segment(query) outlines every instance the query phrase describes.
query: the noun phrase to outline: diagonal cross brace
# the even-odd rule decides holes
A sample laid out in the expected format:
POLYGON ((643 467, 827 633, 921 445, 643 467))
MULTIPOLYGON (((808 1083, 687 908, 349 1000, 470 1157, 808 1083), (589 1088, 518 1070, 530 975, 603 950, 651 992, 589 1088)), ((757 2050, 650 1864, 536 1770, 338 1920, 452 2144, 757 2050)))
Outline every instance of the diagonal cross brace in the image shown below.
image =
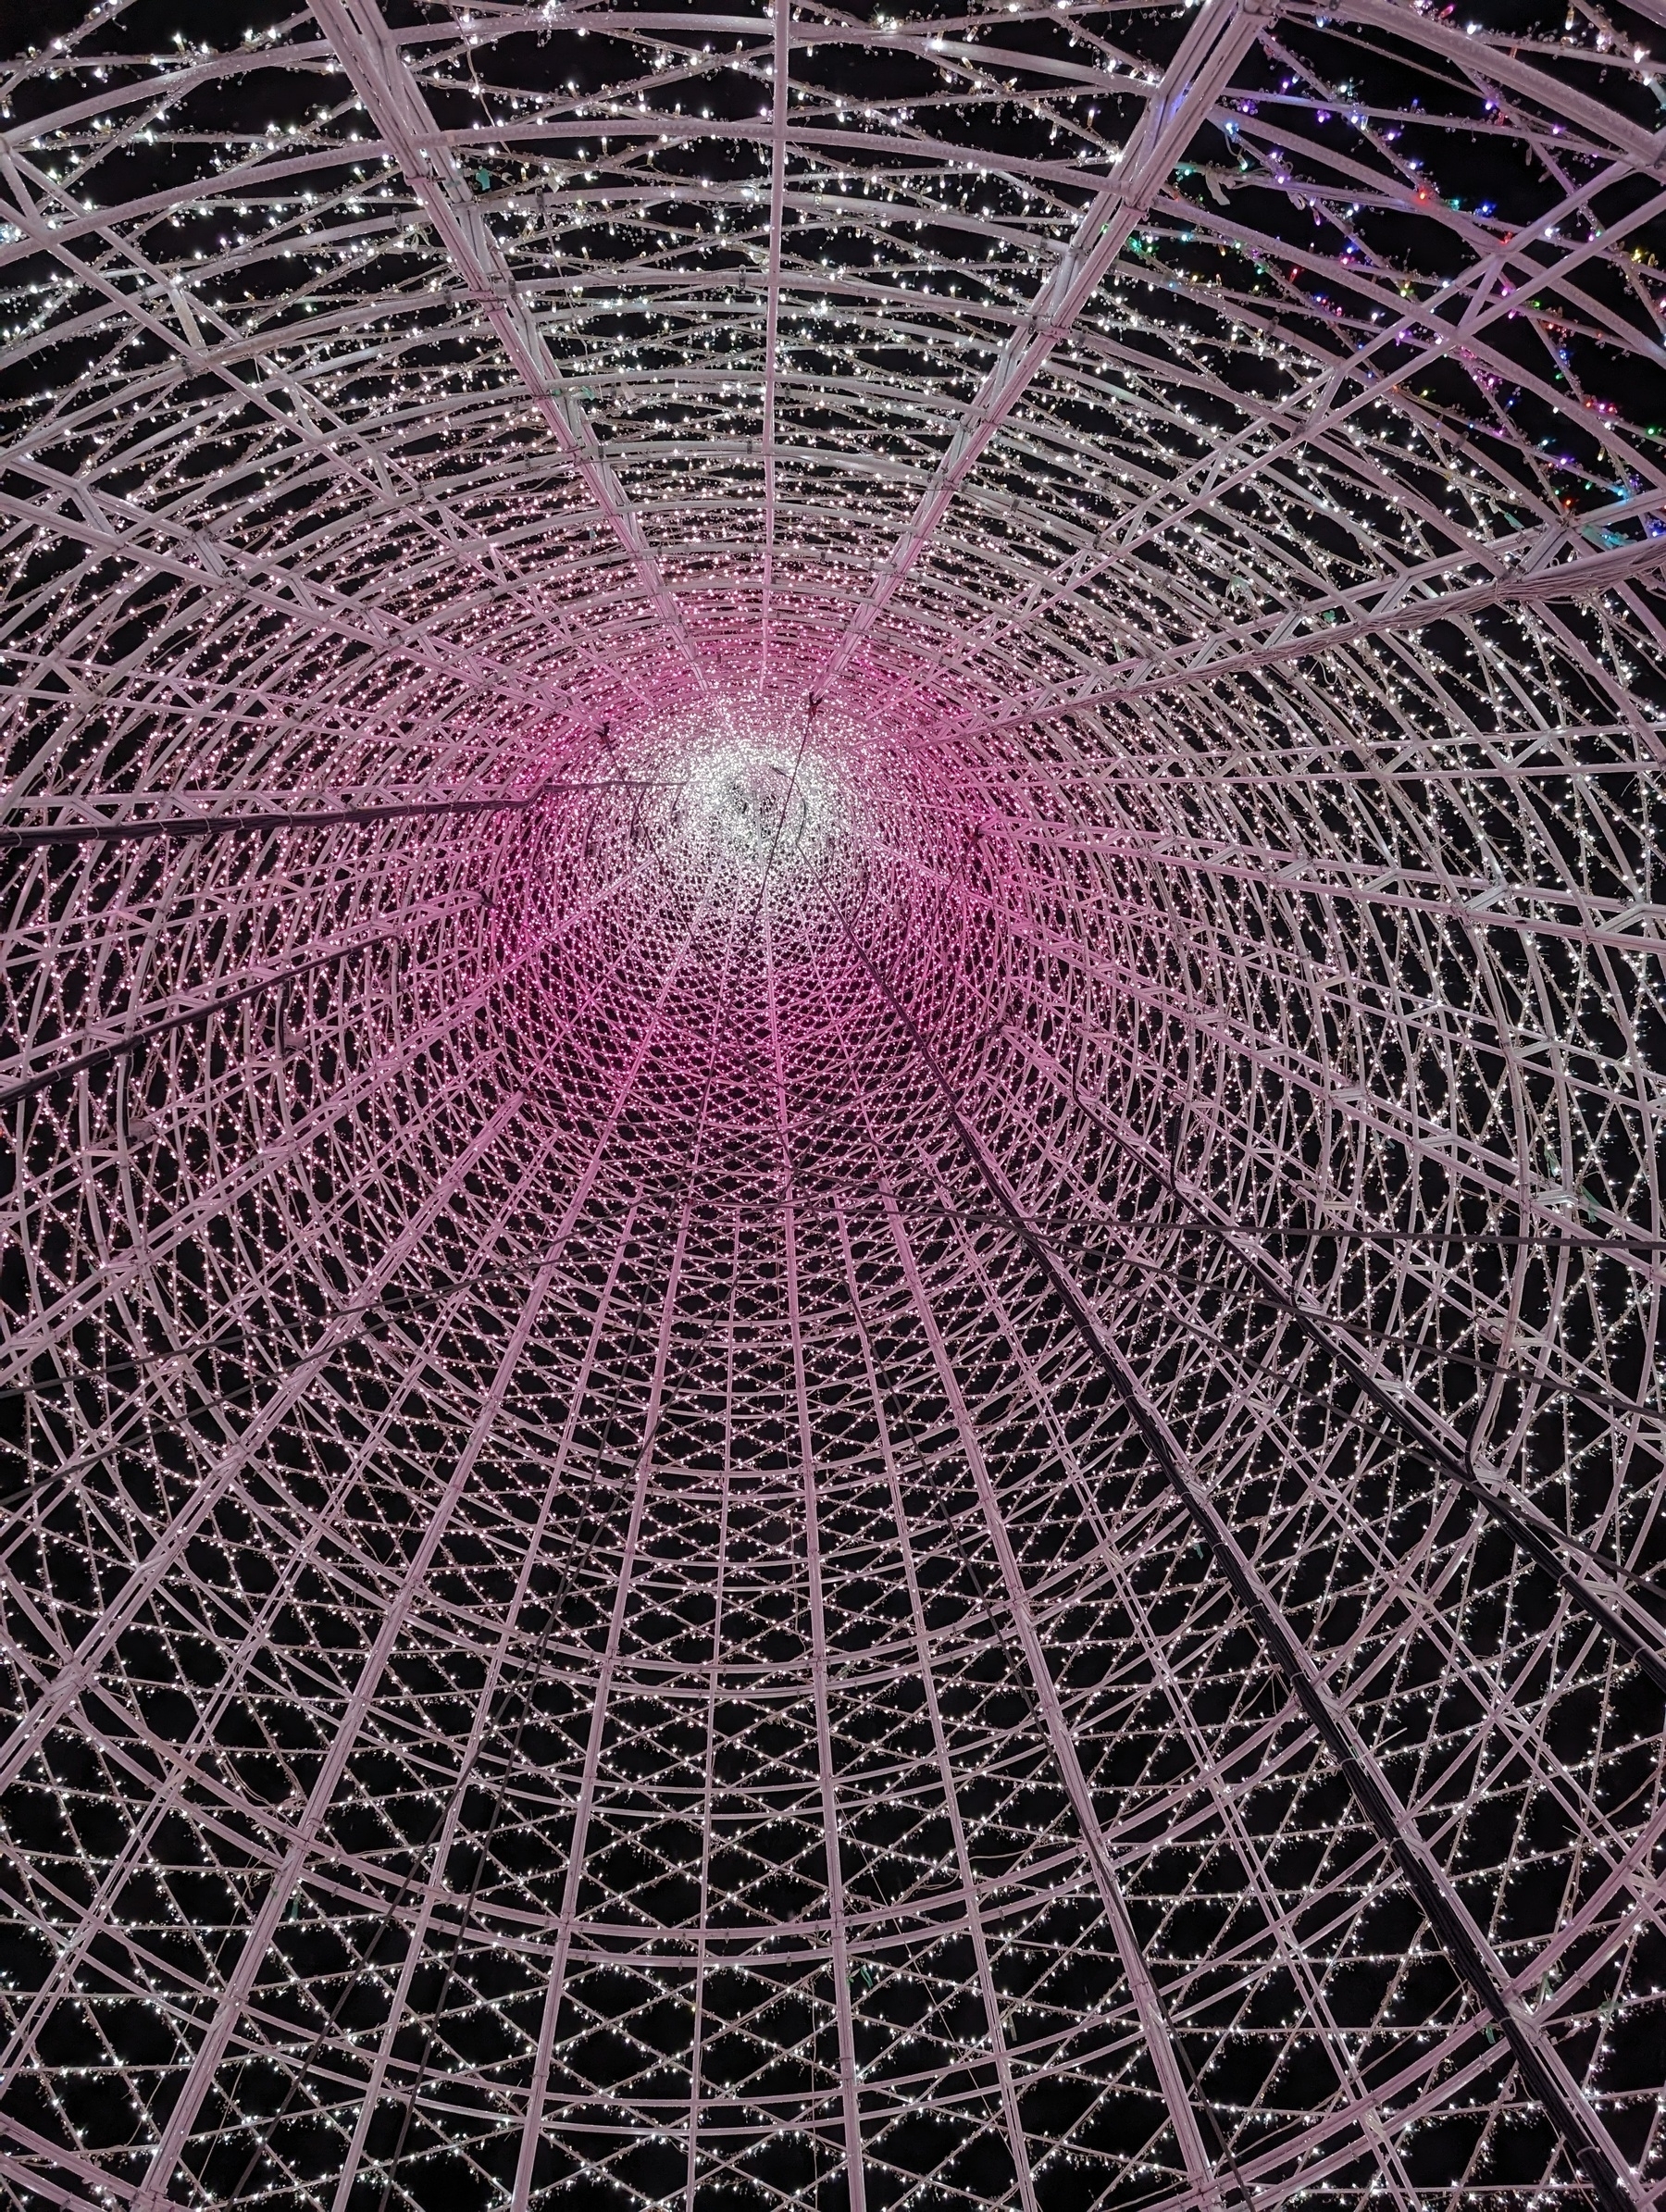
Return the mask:
POLYGON ((1092 1783, 1081 1762, 984 1450, 899 1208, 888 1193, 883 1209, 919 1324, 927 1342, 1002 1579, 1008 1612, 1038 1705, 1059 1778, 1075 1815, 1085 1856, 1116 1949, 1144 2042, 1197 2206, 1220 2210, 1225 2195, 1182 2066, 1167 2007, 1138 1937, 1095 1805, 1092 1783))
POLYGON ((16 1721, 0 1746, 0 1790, 8 1787, 36 1751, 96 1681, 100 1668, 225 1497, 241 1472, 270 1439, 354 1331, 368 1306, 375 1302, 421 1245, 455 1196, 521 1109, 522 1094, 512 1094, 449 1165, 405 1224, 305 1354, 174 1515, 32 1707, 16 1721))
POLYGON ((1063 255, 1039 290, 1028 313, 1008 340, 956 429, 921 500, 832 656, 824 681, 838 677, 927 545, 966 475, 1085 307, 1170 175, 1208 112, 1268 19, 1259 0, 1206 0, 1148 106, 1143 126, 1113 174, 1088 208, 1063 255))
POLYGON ((1617 546, 1590 551, 1583 528, 1643 516, 1648 528, 1659 527, 1662 501, 1656 496, 1594 512, 1573 529, 1559 524, 1535 526, 1486 544, 1466 545, 1404 569, 1227 629, 1104 666, 1080 686, 1011 698, 959 726, 961 734, 1057 719, 1134 697, 1259 673, 1274 665, 1350 648, 1374 636, 1414 631, 1442 622, 1463 620, 1499 605, 1545 605, 1585 597, 1632 582, 1650 582, 1666 563, 1666 536, 1648 535, 1617 546), (1483 580, 1440 588, 1445 577, 1480 566, 1491 571, 1483 580))
POLYGON ((559 1266, 558 1250, 537 1272, 476 1420, 358 1670, 358 1673, 289 1845, 220 1991, 214 2012, 149 2162, 143 2182, 132 2200, 135 2212, 158 2212, 168 2201, 168 2187, 219 2068, 228 2057, 239 2021, 252 1998, 289 1903, 302 1887, 310 1860, 322 1845, 329 1816, 391 1661, 416 1609, 437 1555, 516 1373, 559 1266))
POLYGON ((1007 1175, 964 1117, 949 1076, 916 1023, 846 925, 842 925, 852 951, 925 1063, 971 1166, 1010 1224, 1013 1235, 1057 1294, 1063 1314, 1109 1380, 1171 1490, 1184 1508, 1273 1666, 1282 1677, 1334 1762, 1362 1816, 1415 1898, 1452 1965, 1510 2045, 1521 2079, 1560 2136, 1572 2162, 1581 2170, 1601 2212, 1650 2212, 1650 2198, 1539 2019, 1512 1989, 1503 1962, 1423 1835, 1264 1583, 1138 1377, 1104 1331, 1084 1289, 1030 1228, 1007 1175))
POLYGON ((702 690, 708 688, 682 615, 629 498, 602 451, 594 429, 570 392, 488 223, 451 166, 441 132, 373 0, 311 0, 312 9, 375 127, 420 204, 454 267, 491 327, 566 459, 621 544, 667 632, 689 663, 702 690))
MULTIPOLYGON (((1484 1509, 1600 1628, 1659 1689, 1666 1692, 1666 1658, 1658 1642, 1659 1623, 1621 1586, 1619 1563, 1588 1551, 1515 1490, 1501 1473, 1476 1460, 1472 1444, 1413 1390, 1386 1375, 1339 1318, 1316 1308, 1286 1270, 1274 1262, 1250 1232, 1223 1213, 1207 1193, 1179 1180, 1172 1162, 1078 1097, 1074 1108, 1099 1134, 1149 1174, 1161 1176, 1177 1205, 1256 1280, 1263 1295, 1339 1368, 1428 1461, 1484 1509), (1565 1555, 1583 1552, 1585 1568, 1596 1568, 1597 1580, 1565 1555)), ((1057 1087, 1066 1073, 1051 1055, 1026 1040, 1023 1048, 1034 1067, 1057 1087)))

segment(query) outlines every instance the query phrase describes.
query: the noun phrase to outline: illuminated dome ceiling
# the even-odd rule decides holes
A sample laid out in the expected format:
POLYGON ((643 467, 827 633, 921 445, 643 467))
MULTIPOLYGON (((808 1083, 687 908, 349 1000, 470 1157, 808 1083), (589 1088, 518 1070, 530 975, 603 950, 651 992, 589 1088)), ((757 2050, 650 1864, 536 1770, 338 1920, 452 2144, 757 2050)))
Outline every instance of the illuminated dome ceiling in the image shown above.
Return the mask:
POLYGON ((1645 2212, 1666 2194, 1666 1584, 1661 1525, 1662 777, 1666 764, 1666 81, 1649 58, 1666 6, 990 4, 939 14, 342 0, 246 24, 220 0, 109 0, 82 21, 41 0, 0 75, 6 731, 0 1814, 0 2170, 8 2205, 398 2212, 623 2206, 1230 2212, 1283 2205, 1645 2212))

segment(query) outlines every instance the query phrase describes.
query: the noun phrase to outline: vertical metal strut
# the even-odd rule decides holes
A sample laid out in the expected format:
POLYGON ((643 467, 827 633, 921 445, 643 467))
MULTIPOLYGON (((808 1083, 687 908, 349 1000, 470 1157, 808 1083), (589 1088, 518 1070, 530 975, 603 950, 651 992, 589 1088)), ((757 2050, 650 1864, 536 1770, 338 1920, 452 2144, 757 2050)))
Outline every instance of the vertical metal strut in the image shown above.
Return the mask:
POLYGON ((889 1197, 885 1202, 886 1219, 911 1296, 913 1314, 925 1335, 976 1489, 989 1542, 998 1561, 1007 1606, 1042 1715, 1052 1757, 1065 1787, 1192 2189, 1200 2204, 1219 2206, 1223 2193, 1179 2061, 1165 2008, 1134 1927, 1043 1646, 976 1424, 972 1420, 899 1210, 889 1197))
POLYGON ((647 1506, 656 1435, 671 1348, 671 1337, 691 1215, 691 1200, 684 1200, 661 1310, 653 1366, 619 1569, 593 1699, 559 1909, 511 2196, 512 2212, 527 2212, 535 2182, 536 2166, 588 1845, 589 1833, 613 1687, 618 1668, 647 1506))
POLYGON ((926 1063, 965 1155, 1034 1264, 1048 1279, 1080 1339, 1110 1380, 1162 1475, 1182 1503, 1273 1662, 1287 1682, 1461 1974, 1507 2039, 1524 2082, 1550 2119, 1607 2212, 1652 2212, 1653 2203, 1530 2008, 1511 1991, 1506 1970, 1301 1644, 1119 1351, 1103 1335, 1085 1292, 1031 1229, 1004 1173, 965 1119, 940 1062, 877 966, 845 927, 853 952, 926 1063))
POLYGON ((405 1629, 473 1469, 497 1419, 556 1271, 557 1260, 552 1256, 535 1275, 474 1424, 386 1609, 284 1855, 217 2002, 215 2013, 174 2106, 134 2202, 135 2212, 152 2212, 166 2202, 169 2183, 243 2010, 250 2001, 275 1933, 292 1896, 301 1884, 389 1661, 405 1629))
POLYGON ((1024 2212, 1039 2211, 1012 2058, 989 1954, 988 1936, 980 1913, 976 1883, 947 1739, 926 1626, 919 1576, 885 1399, 862 1306, 848 1223, 842 1211, 836 1215, 847 1296, 861 1351, 901 1556, 917 1668, 931 1733, 938 1782, 953 1838, 956 1868, 998 2083, 1002 2115, 1024 2212))
MULTIPOLYGON (((1324 2032, 1329 2063, 1349 2082, 1356 2104, 1368 2107, 1372 2100, 1359 2064, 1331 2016, 1321 1971, 1291 1938, 1288 1919, 1273 1892, 1231 1781, 1196 1716, 1160 1634, 1155 1631, 1127 1560, 1121 1553, 1094 1496, 1088 1471, 1023 1339, 1025 1336, 973 1249, 963 1224, 956 1226, 956 1236, 983 1296, 1006 1336, 1009 1356, 1022 1375, 1036 1418, 1045 1426, 1062 1465, 1070 1471, 1075 1502, 1093 1535, 1096 1553, 1135 1629, 1154 1679, 1162 1684, 1170 1709, 1187 1742, 1200 1777, 1204 1779, 1274 1936, 1286 1971, 1301 1990, 1311 2019, 1324 2032)), ((1412 2212, 1418 2194, 1390 2138, 1384 2139, 1397 2200, 1412 2212)), ((1252 2202, 1250 2190, 1234 2161, 1230 2169, 1243 2202, 1252 2202)), ((951 1192, 939 1181, 939 1193, 946 1213, 952 1212, 951 1192)))
MULTIPOLYGON (((916 1317, 925 1333, 976 1490, 988 1539, 999 1562, 1007 1603, 1045 1729, 1051 1757, 1073 1812, 1097 1892, 1113 1934, 1145 2043, 1195 2199, 1200 2204, 1217 2207, 1223 2200, 1222 2185, 1203 2134, 1162 1998, 1134 1928, 1039 1635, 987 1462, 899 1212, 888 1197, 885 1202, 887 1224, 898 1251, 916 1317)), ((852 1310, 883 1435, 883 1416, 842 1213, 838 1220, 852 1310)), ((874 1135, 854 1067, 841 1041, 840 1051, 871 1142, 874 1135)), ((898 1492, 899 1532, 903 1526, 898 1492)))
POLYGON ((622 546, 662 624, 703 690, 707 680, 684 619, 637 513, 601 446, 595 431, 566 381, 491 230, 456 171, 445 140, 373 0, 308 0, 378 130, 428 216, 469 296, 479 304, 560 449, 622 546))
POLYGON ((1174 60, 1149 100, 1141 126, 1113 176, 1086 210, 1063 253, 987 375, 958 424, 923 496, 828 661, 825 681, 837 679, 914 565, 982 453, 1087 305, 1242 59, 1268 22, 1266 0, 1204 0, 1174 60))
POLYGON ((729 1286, 725 1335, 724 1415, 709 1681, 704 1704, 705 1741, 701 1793, 700 1906, 693 1970, 693 2018, 690 2063, 690 2094, 684 2212, 694 2212, 700 2157, 699 2140, 705 2049, 705 1980, 715 1820, 718 1688, 727 1597, 733 1482, 735 1328, 740 1276, 740 1216, 737 1212, 731 1235, 729 1286))
POLYGON ((569 1456, 634 1227, 635 1207, 623 1219, 583 1355, 570 1387, 567 1410, 535 1522, 477 1704, 476 1715, 429 1861, 434 1872, 410 1936, 332 2201, 331 2212, 345 2212, 381 2097, 416 1974, 427 1959, 426 1945, 439 1894, 438 1877, 446 1865, 466 1797, 466 1788, 480 1753, 511 1645, 525 1606, 553 1509, 567 1474, 569 1456))
POLYGON ((791 0, 774 0, 769 220, 763 396, 764 528, 760 664, 760 682, 768 684, 773 646, 777 503, 777 351, 785 220, 786 142, 790 119, 790 61, 791 0))
MULTIPOLYGON (((653 1454, 671 1355, 672 1333, 691 1221, 711 1084, 709 1073, 690 1149, 688 1187, 682 1202, 663 1303, 630 1508, 606 1641, 597 1678, 563 1886, 548 1984, 544 1995, 511 2196, 512 2212, 527 2212, 535 2183, 538 2155, 586 1857, 591 1820, 614 1682, 617 1671, 650 1487, 653 1454)), ((603 1137, 611 1136, 665 1014, 672 992, 708 906, 710 889, 699 903, 663 978, 651 1020, 638 1046, 603 1137)), ((738 908, 729 917, 727 942, 732 942, 738 908)), ((599 1164, 601 1145, 591 1158, 599 1164)), ((577 1416, 577 1400, 568 1420, 577 1416)))
POLYGON ((828 1663, 819 1527, 816 1463, 811 1425, 802 1312, 792 1158, 771 914, 765 906, 762 918, 765 969, 766 1009, 775 1105, 781 1158, 781 1189, 787 1313, 791 1347, 795 1421, 802 1487, 815 1733, 828 1907, 830 1968, 838 2048, 846 2166, 852 2212, 866 2212, 859 2085, 850 1995, 851 1976, 828 1695, 828 1663))
MULTIPOLYGON (((1414 1447, 1489 1515, 1626 1654, 1660 1690, 1666 1691, 1666 1655, 1648 1638, 1654 1623, 1616 1582, 1598 1589, 1558 1549, 1571 1540, 1526 1500, 1506 1492, 1501 1477, 1488 1480, 1435 1413, 1408 1391, 1390 1390, 1374 1375, 1341 1324, 1316 1311, 1239 1227, 1223 1219, 1206 1196, 1181 1183, 1164 1160, 1118 1128, 1079 1097, 1075 1109, 1100 1134, 1150 1174, 1158 1174, 1189 1216, 1251 1275, 1270 1301, 1346 1373, 1369 1400, 1414 1447)), ((1026 1041, 1025 1050, 1050 1079, 1059 1083, 1065 1074, 1049 1053, 1026 1041)))

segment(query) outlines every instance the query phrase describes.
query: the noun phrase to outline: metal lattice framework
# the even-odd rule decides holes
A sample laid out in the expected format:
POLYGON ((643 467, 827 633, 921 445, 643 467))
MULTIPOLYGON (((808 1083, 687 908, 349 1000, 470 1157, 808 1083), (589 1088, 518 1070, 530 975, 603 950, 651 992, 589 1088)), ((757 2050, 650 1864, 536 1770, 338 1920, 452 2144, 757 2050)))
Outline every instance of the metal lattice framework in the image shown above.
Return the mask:
POLYGON ((40 1, 0 74, 6 726, 0 1554, 0 2185, 14 2206, 548 2207, 1496 2207, 1639 2212, 1666 2199, 1666 1536, 1661 1528, 1666 652, 1666 81, 1648 56, 1662 0, 939 0, 897 16, 779 0, 725 15, 640 0, 333 0, 248 27, 219 0, 40 1))

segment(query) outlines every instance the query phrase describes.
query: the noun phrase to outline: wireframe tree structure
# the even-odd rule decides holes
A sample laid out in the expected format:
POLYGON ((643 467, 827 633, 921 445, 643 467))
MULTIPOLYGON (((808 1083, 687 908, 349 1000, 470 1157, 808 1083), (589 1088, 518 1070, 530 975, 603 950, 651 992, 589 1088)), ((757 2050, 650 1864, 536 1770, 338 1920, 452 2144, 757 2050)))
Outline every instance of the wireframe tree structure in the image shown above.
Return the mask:
POLYGON ((972 0, 889 14, 779 0, 731 13, 601 0, 329 0, 246 22, 219 0, 42 1, 0 68, 6 734, 0 1552, 0 2181, 8 2205, 388 2212, 619 2206, 1236 2212, 1284 2205, 1644 2212, 1666 2194, 1666 1539, 1661 1533, 1666 692, 1666 97, 1660 3, 972 0))

